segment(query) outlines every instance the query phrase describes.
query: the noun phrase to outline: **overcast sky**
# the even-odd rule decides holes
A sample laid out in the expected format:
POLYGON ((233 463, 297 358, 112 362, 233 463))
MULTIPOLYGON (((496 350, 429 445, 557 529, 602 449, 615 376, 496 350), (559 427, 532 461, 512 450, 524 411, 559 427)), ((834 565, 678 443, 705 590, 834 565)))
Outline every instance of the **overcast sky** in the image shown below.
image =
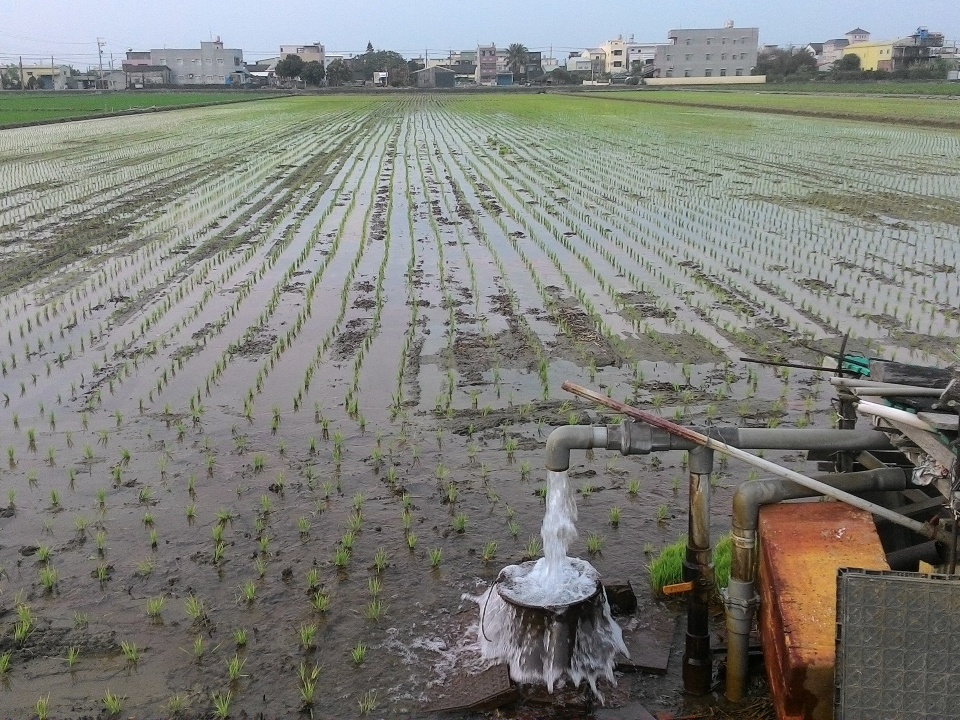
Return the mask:
POLYGON ((515 42, 560 56, 623 34, 639 41, 663 42, 670 28, 719 27, 728 19, 740 26, 758 26, 762 44, 803 44, 838 37, 858 26, 870 31, 876 40, 906 35, 922 25, 945 33, 948 39, 960 38, 960 6, 947 0, 809 0, 789 3, 766 0, 682 0, 654 2, 647 0, 557 0, 545 3, 499 0, 412 0, 404 3, 384 0, 349 1, 217 0, 32 0, 0 0, 0 60, 8 61, 17 55, 55 57, 79 66, 97 63, 96 38, 104 38, 106 57, 112 52, 118 60, 127 48, 198 47, 199 41, 219 35, 229 48, 240 48, 248 61, 277 54, 279 45, 320 42, 331 52, 362 52, 369 40, 376 48, 397 50, 407 56, 422 55, 425 48, 435 57, 450 50, 474 48, 478 42, 506 45, 515 42))

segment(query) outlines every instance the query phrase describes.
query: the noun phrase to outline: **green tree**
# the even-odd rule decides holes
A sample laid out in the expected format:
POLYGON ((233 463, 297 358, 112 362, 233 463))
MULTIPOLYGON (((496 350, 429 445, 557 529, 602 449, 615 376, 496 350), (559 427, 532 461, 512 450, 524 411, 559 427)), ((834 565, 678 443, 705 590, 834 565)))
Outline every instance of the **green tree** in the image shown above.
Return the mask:
POLYGON ((528 49, 522 44, 518 43, 514 43, 508 46, 507 53, 507 62, 513 73, 515 79, 519 80, 525 73, 526 66, 528 59, 528 49))
POLYGON ((756 75, 766 75, 772 79, 782 79, 790 76, 817 72, 816 58, 807 49, 789 48, 774 48, 763 52, 758 55, 757 65, 752 73, 756 75))
POLYGON ((326 71, 321 63, 317 61, 309 61, 303 65, 303 67, 299 74, 300 78, 307 84, 315 86, 320 86, 323 82, 326 76, 326 71))
POLYGON ((21 87, 20 80, 20 74, 19 69, 15 64, 10 64, 4 69, 0 78, 3 88, 18 89, 21 87))
POLYGON ((839 72, 850 71, 861 71, 861 58, 856 53, 849 53, 833 63, 832 69, 839 72))
POLYGON ((372 42, 368 41, 366 48, 366 53, 373 53, 374 51, 374 47, 372 44, 372 42))
POLYGON ((275 73, 278 77, 291 79, 299 77, 305 65, 304 61, 297 55, 287 55, 285 58, 278 62, 275 68, 275 73))
POLYGON ((329 85, 334 86, 340 86, 351 80, 352 76, 352 72, 345 62, 341 59, 337 58, 330 63, 326 70, 326 77, 329 85))

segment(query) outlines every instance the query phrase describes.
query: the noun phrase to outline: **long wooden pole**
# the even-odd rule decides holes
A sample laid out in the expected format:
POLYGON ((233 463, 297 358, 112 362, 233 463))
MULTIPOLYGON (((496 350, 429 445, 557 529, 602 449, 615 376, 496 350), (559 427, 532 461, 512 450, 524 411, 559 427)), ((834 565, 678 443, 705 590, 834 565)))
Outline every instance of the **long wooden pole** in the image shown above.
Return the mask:
POLYGON ((911 530, 922 536, 949 544, 951 540, 950 533, 939 531, 931 525, 914 520, 889 509, 862 499, 856 496, 752 454, 672 422, 658 415, 644 411, 566 380, 561 386, 565 391, 609 408, 634 419, 654 426, 695 443, 722 453, 777 476, 791 481, 824 495, 829 496, 911 530))

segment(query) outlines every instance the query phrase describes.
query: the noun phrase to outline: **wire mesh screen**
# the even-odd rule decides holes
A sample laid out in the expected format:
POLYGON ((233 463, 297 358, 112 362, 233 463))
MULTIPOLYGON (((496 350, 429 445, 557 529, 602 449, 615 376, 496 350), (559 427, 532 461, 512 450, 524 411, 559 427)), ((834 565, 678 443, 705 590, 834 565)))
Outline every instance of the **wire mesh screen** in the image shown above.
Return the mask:
POLYGON ((838 571, 835 720, 960 720, 960 576, 929 575, 902 572, 850 569, 838 571))

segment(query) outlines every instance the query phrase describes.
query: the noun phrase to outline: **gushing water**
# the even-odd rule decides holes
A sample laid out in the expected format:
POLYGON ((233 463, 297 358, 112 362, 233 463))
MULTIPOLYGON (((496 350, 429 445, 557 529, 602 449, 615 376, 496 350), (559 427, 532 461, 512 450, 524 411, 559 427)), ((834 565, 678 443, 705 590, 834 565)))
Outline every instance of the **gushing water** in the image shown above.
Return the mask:
POLYGON ((613 621, 598 573, 587 561, 567 556, 569 545, 576 537, 577 505, 566 472, 549 471, 546 508, 541 530, 544 557, 536 561, 505 567, 494 585, 476 599, 481 608, 479 639, 482 654, 488 660, 509 662, 511 678, 520 683, 545 683, 550 691, 567 676, 576 686, 585 679, 602 703, 596 684, 601 676, 615 683, 613 672, 617 652, 630 656, 623 642, 621 628, 613 621))

